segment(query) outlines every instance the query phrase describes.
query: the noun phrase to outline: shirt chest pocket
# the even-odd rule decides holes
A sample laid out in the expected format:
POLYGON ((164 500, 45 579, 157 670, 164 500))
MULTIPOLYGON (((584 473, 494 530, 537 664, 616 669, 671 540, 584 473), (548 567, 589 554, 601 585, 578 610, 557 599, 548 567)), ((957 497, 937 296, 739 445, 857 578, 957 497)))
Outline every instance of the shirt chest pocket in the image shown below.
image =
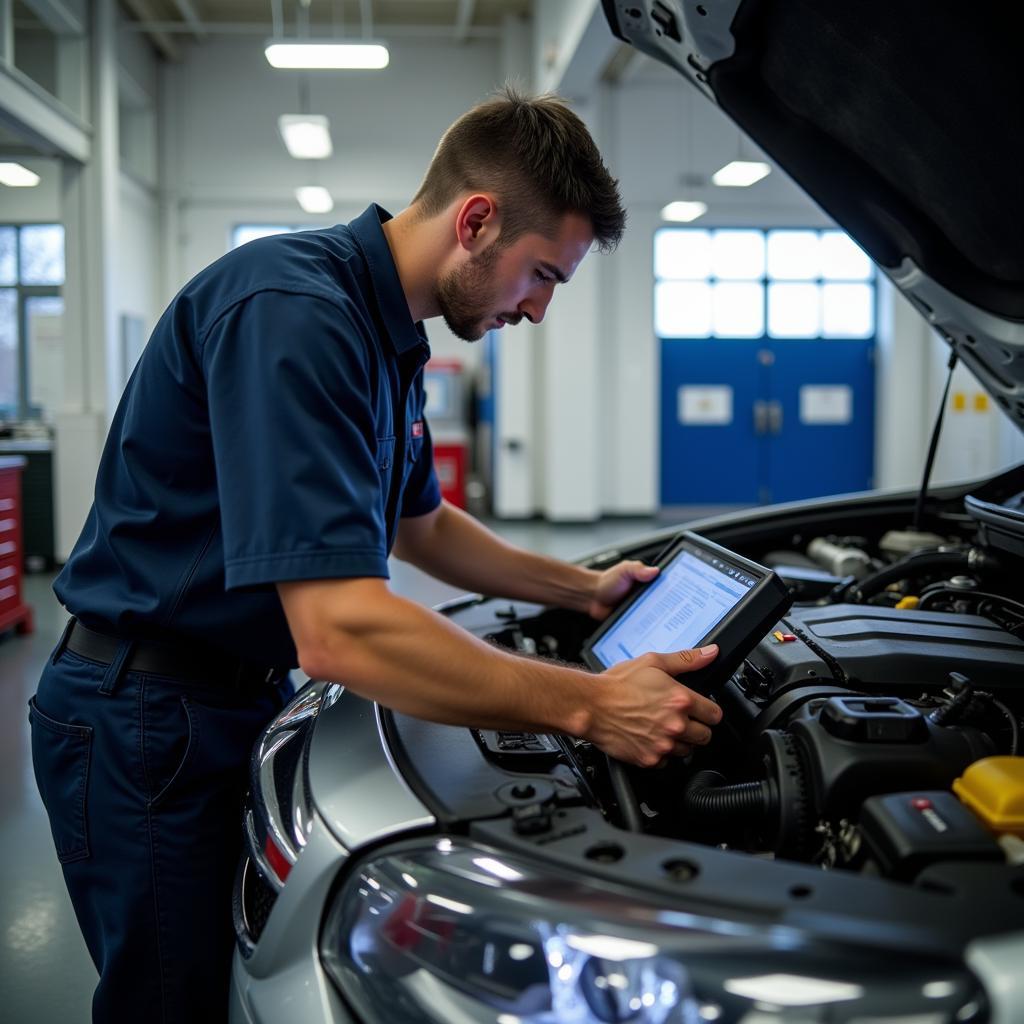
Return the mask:
POLYGON ((422 452, 424 441, 423 435, 418 437, 410 437, 407 446, 407 462, 411 464, 416 462, 419 458, 422 452))
POLYGON ((388 436, 390 437, 378 438, 376 442, 376 459, 378 470, 382 473, 389 472, 393 467, 395 456, 396 440, 395 436, 388 436))

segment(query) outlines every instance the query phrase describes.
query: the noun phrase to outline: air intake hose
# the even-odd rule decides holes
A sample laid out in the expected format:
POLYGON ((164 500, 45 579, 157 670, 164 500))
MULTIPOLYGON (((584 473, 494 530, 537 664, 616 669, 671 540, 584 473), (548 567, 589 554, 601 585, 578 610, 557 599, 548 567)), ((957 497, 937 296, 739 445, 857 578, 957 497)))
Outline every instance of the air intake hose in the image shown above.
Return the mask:
POLYGON ((753 814, 763 818, 778 811, 777 792, 772 782, 767 780, 725 785, 723 776, 718 772, 706 770, 694 775, 684 791, 682 805, 684 810, 703 817, 718 818, 730 818, 753 814))
POLYGON ((913 554, 864 579, 847 590, 846 599, 854 603, 861 603, 885 589, 890 583, 920 575, 929 575, 942 572, 990 571, 998 567, 998 563, 978 549, 962 550, 926 551, 913 554))

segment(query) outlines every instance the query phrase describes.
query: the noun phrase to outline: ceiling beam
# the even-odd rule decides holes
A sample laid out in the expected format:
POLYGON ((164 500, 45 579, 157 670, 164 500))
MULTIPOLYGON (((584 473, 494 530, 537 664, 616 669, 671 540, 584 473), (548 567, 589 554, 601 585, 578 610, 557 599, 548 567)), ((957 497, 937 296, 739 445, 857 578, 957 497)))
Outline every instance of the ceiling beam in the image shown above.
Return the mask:
POLYGON ((80 36, 86 33, 86 15, 83 3, 79 0, 24 0, 26 6, 30 8, 37 18, 54 34, 62 36, 80 36))
POLYGON ((88 126, 66 111, 40 87, 16 68, 0 66, 0 124, 34 151, 48 155, 69 157, 83 163, 89 160, 91 150, 91 135, 88 126))
POLYGON ((473 20, 475 11, 475 0, 459 0, 457 9, 454 34, 456 42, 460 44, 466 42, 469 30, 473 20))
MULTIPOLYGON (((172 34, 165 28, 143 28, 145 33, 159 53, 168 60, 176 62, 181 59, 181 52, 177 42, 172 38, 172 34)), ((144 25, 155 21, 155 14, 151 0, 124 0, 125 4, 138 21, 144 25)), ((181 25, 184 31, 191 32, 190 28, 186 25, 181 25)))
MULTIPOLYGON (((381 26, 382 37, 397 38, 452 39, 452 30, 450 26, 441 25, 389 24, 381 26)), ((206 35, 260 35, 268 37, 273 35, 273 25, 268 22, 204 22, 203 27, 206 35)), ((126 30, 148 34, 156 32, 171 36, 191 33, 193 29, 181 22, 151 19, 129 23, 125 26, 126 30)), ((467 32, 467 39, 494 40, 502 38, 501 26, 470 26, 467 32)), ((329 26, 313 25, 311 31, 310 40, 330 37, 329 26)))
POLYGON ((362 32, 365 38, 373 38, 373 21, 372 0, 360 0, 360 8, 362 32))
POLYGON ((174 5, 196 40, 202 40, 206 35, 204 24, 191 0, 173 0, 174 5))

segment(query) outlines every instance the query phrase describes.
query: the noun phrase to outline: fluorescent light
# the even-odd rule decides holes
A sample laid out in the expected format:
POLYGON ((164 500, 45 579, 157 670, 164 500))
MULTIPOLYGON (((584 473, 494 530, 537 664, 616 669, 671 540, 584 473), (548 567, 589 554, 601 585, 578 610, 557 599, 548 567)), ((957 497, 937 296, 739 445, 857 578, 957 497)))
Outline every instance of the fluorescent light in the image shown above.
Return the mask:
POLYGON ((305 115, 285 114, 278 117, 278 126, 285 145, 290 155, 298 159, 325 159, 331 156, 333 152, 328 117, 320 115, 305 115))
POLYGON ((674 201, 663 207, 660 214, 662 219, 666 221, 688 223, 704 215, 707 210, 707 206, 704 202, 692 201, 674 201))
POLYGON ((333 200, 328 190, 321 186, 305 186, 296 189, 296 197, 304 212, 317 214, 330 212, 334 205, 333 200))
POLYGON ((733 187, 747 187, 767 176, 771 169, 769 165, 763 162, 734 160, 720 169, 712 175, 712 181, 716 186, 733 187))
POLYGON ((25 167, 17 163, 0 163, 0 184, 12 187, 33 187, 39 184, 40 180, 39 176, 25 167))
POLYGON ((269 40, 265 48, 266 57, 272 67, 286 69, 381 69, 387 67, 390 53, 385 45, 378 43, 366 43, 269 40))

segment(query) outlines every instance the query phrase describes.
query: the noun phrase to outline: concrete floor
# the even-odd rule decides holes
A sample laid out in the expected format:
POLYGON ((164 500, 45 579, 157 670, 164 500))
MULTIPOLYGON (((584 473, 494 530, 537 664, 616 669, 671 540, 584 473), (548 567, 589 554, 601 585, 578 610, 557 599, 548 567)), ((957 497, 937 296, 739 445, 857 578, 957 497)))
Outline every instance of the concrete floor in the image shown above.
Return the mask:
MULTIPOLYGON (((30 757, 27 701, 35 691, 41 668, 60 635, 66 617, 51 591, 53 575, 32 575, 25 579, 25 598, 35 611, 36 630, 31 636, 0 635, 0 858, 4 864, 0 902, 0 1019, 11 1024, 88 1024, 96 974, 81 938, 52 844, 47 820, 36 790, 30 757)), ((524 547, 565 558, 578 556, 620 539, 633 537, 666 524, 654 520, 628 519, 581 526, 553 525, 537 522, 491 524, 503 537, 524 547)), ((394 563, 392 585, 397 592, 431 606, 459 593, 401 563, 394 563)))

